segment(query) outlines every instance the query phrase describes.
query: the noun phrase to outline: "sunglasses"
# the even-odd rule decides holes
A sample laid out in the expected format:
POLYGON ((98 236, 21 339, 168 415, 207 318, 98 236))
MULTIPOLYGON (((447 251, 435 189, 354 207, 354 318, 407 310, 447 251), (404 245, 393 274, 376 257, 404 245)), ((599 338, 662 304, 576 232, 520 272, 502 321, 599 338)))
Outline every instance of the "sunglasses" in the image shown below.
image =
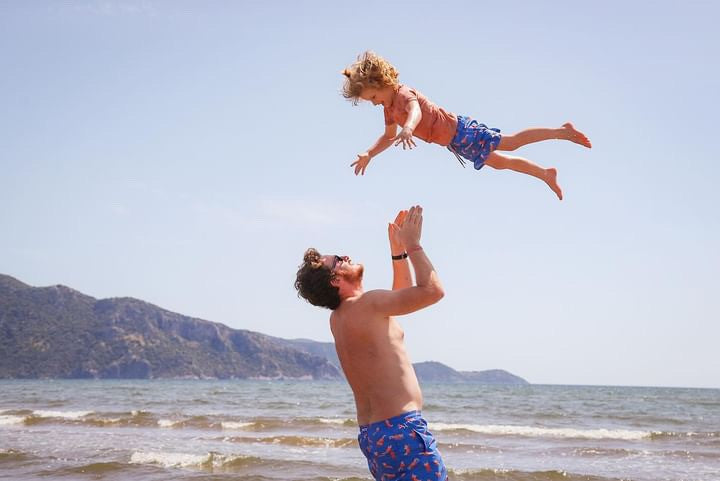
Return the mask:
POLYGON ((336 255, 334 255, 334 258, 331 267, 331 271, 334 271, 338 262, 343 262, 344 260, 344 258, 340 256, 336 255))

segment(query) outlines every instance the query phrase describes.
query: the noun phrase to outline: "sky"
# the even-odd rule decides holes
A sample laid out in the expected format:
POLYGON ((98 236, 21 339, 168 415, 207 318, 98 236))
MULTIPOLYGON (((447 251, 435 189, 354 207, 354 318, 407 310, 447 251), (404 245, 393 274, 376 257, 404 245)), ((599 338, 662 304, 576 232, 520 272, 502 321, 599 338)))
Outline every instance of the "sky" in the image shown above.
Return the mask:
POLYGON ((33 286, 63 284, 97 298, 135 297, 182 314, 281 337, 332 341, 327 312, 298 299, 292 283, 306 247, 348 256, 365 265, 365 289, 390 288, 392 270, 386 227, 399 210, 417 204, 424 206, 423 245, 445 286, 446 298, 429 309, 399 318, 412 361, 438 361, 460 370, 505 369, 534 383, 557 384, 720 387, 720 230, 716 112, 720 104, 720 7, 717 2, 459 2, 130 1, 0 2, 0 271, 33 286), (341 97, 341 70, 370 48, 394 63, 402 82, 416 88, 440 106, 510 133, 534 126, 556 127, 569 120, 592 139, 592 150, 555 140, 524 147, 515 154, 556 169, 566 198, 561 202, 537 179, 508 171, 463 169, 447 149, 420 141, 413 151, 392 148, 372 160, 364 177, 354 177, 350 164, 377 139, 384 129, 381 106, 353 105, 341 97))

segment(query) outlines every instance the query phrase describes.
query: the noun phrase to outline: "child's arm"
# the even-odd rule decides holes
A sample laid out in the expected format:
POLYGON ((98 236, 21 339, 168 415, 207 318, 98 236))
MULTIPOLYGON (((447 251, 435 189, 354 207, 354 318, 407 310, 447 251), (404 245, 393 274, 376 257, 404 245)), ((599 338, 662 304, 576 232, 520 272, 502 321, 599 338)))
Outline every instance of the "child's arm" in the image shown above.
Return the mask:
POLYGON ((385 132, 368 151, 358 155, 358 159, 350 165, 355 168, 354 173, 364 175, 366 169, 371 159, 385 150, 392 145, 395 140, 397 129, 397 124, 385 125, 385 132))
POLYGON ((421 111, 418 100, 413 98, 413 101, 409 101, 406 108, 408 115, 407 119, 400 133, 394 140, 396 140, 395 147, 402 143, 403 149, 417 147, 412 137, 415 129, 423 117, 421 111))

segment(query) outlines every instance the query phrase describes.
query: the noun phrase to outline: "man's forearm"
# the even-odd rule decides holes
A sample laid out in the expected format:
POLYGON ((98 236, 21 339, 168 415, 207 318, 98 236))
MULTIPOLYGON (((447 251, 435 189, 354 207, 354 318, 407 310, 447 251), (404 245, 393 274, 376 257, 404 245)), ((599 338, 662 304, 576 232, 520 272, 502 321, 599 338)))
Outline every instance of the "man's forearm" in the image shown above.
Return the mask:
POLYGON ((442 298, 443 288, 438 276, 434 269, 434 268, 424 251, 419 245, 408 247, 409 257, 412 263, 415 273, 416 283, 417 287, 430 288, 428 289, 437 290, 442 298))
MULTIPOLYGON (((407 258, 399 260, 392 260, 393 272, 393 281, 392 288, 393 290, 411 287, 413 286, 409 263, 407 258)), ((393 252, 393 255, 402 254, 393 252)))

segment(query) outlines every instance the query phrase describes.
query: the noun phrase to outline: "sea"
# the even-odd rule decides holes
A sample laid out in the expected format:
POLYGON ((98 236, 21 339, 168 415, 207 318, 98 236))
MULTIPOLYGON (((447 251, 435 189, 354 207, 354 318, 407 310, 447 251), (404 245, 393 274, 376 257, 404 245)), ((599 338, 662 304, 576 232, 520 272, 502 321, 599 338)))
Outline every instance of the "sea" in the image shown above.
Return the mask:
MULTIPOLYGON (((358 448, 354 403, 350 389, 344 382, 215 380, 0 380, 0 480, 242 480, 355 481, 371 479, 363 456, 358 448)), ((451 480, 557 481, 664 480, 720 481, 720 389, 536 385, 504 386, 461 384, 423 384, 425 416, 443 454, 451 480)))

